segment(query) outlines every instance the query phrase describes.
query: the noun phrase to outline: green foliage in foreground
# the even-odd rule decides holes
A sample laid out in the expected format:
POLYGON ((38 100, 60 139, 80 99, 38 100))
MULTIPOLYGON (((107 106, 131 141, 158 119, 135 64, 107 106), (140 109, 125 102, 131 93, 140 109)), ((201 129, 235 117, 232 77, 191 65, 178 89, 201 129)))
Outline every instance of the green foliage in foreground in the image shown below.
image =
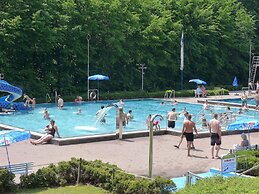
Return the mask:
POLYGON ((104 190, 93 186, 87 185, 81 185, 79 186, 70 186, 55 188, 43 188, 31 189, 27 189, 19 190, 18 193, 21 194, 35 194, 33 193, 42 194, 54 194, 52 193, 59 194, 81 194, 79 193, 88 194, 108 194, 108 192, 104 190))
MULTIPOLYGON (((82 160, 81 165, 81 174, 80 183, 86 185, 90 184, 96 186, 100 187, 106 190, 114 193, 123 194, 165 194, 169 193, 168 188, 174 188, 175 186, 173 182, 168 179, 163 178, 159 177, 153 180, 142 178, 137 178, 134 176, 126 173, 116 166, 107 163, 103 163, 99 160, 95 161, 86 161, 82 160)), ((20 188, 55 187, 71 185, 75 185, 77 180, 78 174, 79 159, 72 158, 72 160, 67 162, 61 162, 56 165, 50 165, 39 170, 35 173, 29 175, 25 175, 21 176, 20 181, 20 188)))
POLYGON ((175 193, 178 194, 245 194, 243 193, 250 194, 257 194, 259 190, 259 178, 244 178, 236 177, 230 178, 214 177, 212 178, 202 179, 195 184, 191 186, 187 186, 187 187, 175 193))
MULTIPOLYGON (((238 158, 237 163, 237 169, 244 169, 245 167, 245 170, 249 169, 259 164, 259 150, 241 150, 235 153, 238 155, 243 157, 238 158)), ((259 176, 259 167, 258 167, 247 173, 245 174, 249 175, 254 176, 259 176)))
POLYGON ((15 175, 11 173, 7 172, 9 171, 5 169, 0 169, 0 193, 4 193, 8 192, 17 190, 16 189, 16 186, 14 182, 14 179, 15 175))

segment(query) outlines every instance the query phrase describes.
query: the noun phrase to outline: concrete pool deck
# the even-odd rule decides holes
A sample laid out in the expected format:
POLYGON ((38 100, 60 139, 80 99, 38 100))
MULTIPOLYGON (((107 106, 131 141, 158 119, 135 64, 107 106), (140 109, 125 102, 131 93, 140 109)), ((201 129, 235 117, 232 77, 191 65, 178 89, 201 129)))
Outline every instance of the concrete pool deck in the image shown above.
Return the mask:
MULTIPOLYGON (((137 138, 131 138, 123 140, 116 140, 88 143, 62 146, 58 146, 51 144, 33 146, 27 141, 12 144, 8 148, 11 163, 34 162, 34 171, 51 163, 57 163, 61 161, 65 161, 70 160, 71 157, 82 158, 86 160, 96 160, 96 159, 118 165, 119 167, 128 172, 146 176, 148 173, 148 161, 149 137, 141 137, 137 138)), ((188 170, 196 173, 208 171, 211 167, 220 168, 220 160, 216 159, 211 159, 210 139, 208 137, 195 139, 194 143, 196 148, 192 153, 193 157, 187 157, 186 143, 185 139, 179 149, 173 147, 178 143, 180 139, 179 136, 169 135, 154 136, 154 163, 153 168, 154 176, 158 176, 158 175, 170 178, 184 175, 188 170)), ((222 148, 220 151, 220 155, 228 153, 230 148, 231 150, 234 144, 238 144, 242 141, 240 135, 229 135, 222 138, 222 148)), ((0 165, 4 165, 7 164, 6 152, 4 146, 0 150, 0 165)), ((177 101, 182 102, 197 103, 201 98, 177 98, 177 101)), ((251 133, 251 144, 259 144, 259 132, 251 133)), ((237 97, 240 98, 240 96, 234 96, 234 94, 229 94, 231 95, 217 97, 220 99, 237 97)), ((208 99, 215 99, 216 97, 209 97, 208 99)))
MULTIPOLYGON (((11 163, 34 162, 34 171, 43 166, 53 163, 70 160, 71 157, 82 158, 86 160, 96 160, 96 159, 118 165, 121 168, 126 171, 134 174, 148 176, 148 161, 149 139, 148 137, 142 137, 131 139, 106 141, 73 145, 61 146, 57 146, 52 144, 38 145, 37 146, 31 145, 29 141, 26 141, 13 144, 8 147, 9 154, 11 163)), ((179 150, 173 146, 179 143, 180 138, 178 136, 168 135, 154 136, 154 163, 153 168, 154 176, 161 176, 170 178, 184 175, 188 170, 196 173, 208 171, 211 167, 220 168, 220 159, 211 159, 211 152, 210 141, 209 137, 196 139, 194 142, 196 149, 191 151, 192 157, 187 157, 186 141, 184 140, 179 150)), ((227 154, 234 144, 238 144, 242 141, 240 135, 222 136, 222 148, 219 153, 220 155, 227 154)), ((7 164, 6 152, 4 146, 0 150, 0 164, 3 165, 7 164)), ((255 133, 251 133, 251 144, 259 144, 259 132, 255 133)))

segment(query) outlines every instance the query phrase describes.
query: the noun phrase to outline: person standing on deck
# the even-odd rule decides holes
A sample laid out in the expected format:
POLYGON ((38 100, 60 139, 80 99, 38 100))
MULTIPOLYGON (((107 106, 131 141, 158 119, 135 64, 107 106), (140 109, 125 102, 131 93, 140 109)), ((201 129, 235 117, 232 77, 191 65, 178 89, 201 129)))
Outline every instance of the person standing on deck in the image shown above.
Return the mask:
POLYGON ((217 145, 216 148, 216 153, 215 157, 218 158, 220 158, 218 154, 220 149, 221 141, 221 130, 220 121, 218 119, 218 115, 216 114, 214 114, 214 118, 210 121, 209 126, 209 130, 211 138, 211 144, 212 148, 211 146, 212 159, 214 159, 214 150, 215 144, 217 145))
POLYGON ((184 121, 183 125, 182 134, 181 136, 185 135, 187 143, 188 154, 186 155, 189 157, 191 157, 190 153, 191 147, 192 144, 194 140, 194 136, 193 132, 195 131, 195 132, 198 136, 198 133, 194 122, 192 121, 191 120, 192 116, 189 114, 186 121, 184 121))

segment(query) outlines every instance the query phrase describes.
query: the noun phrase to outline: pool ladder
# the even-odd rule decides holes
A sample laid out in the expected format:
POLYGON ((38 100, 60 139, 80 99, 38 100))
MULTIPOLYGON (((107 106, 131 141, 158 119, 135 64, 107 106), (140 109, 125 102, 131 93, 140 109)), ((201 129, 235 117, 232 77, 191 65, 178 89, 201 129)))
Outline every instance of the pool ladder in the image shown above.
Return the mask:
POLYGON ((48 103, 52 101, 51 97, 50 97, 49 93, 47 93, 45 99, 46 97, 46 103, 48 103))

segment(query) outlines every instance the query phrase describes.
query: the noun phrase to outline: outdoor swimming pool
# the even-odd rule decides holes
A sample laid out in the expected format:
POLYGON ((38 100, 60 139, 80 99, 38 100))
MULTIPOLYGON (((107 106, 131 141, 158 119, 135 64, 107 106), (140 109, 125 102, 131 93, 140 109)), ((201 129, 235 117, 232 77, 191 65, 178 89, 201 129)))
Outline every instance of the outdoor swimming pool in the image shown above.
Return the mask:
MULTIPOLYGON (((116 109, 113 107, 107 112, 105 125, 98 122, 96 122, 96 113, 102 105, 106 106, 116 101, 100 101, 98 102, 85 102, 80 104, 76 103, 65 103, 64 110, 58 110, 57 105, 55 104, 38 104, 32 112, 25 113, 18 112, 12 115, 0 116, 0 123, 17 127, 40 133, 45 133, 44 129, 47 124, 49 124, 49 120, 43 119, 43 109, 47 107, 51 118, 55 120, 60 132, 61 137, 65 137, 88 136, 100 134, 114 134, 116 131, 116 126, 115 122, 116 118, 116 109), (77 116, 76 112, 79 107, 82 109, 82 114, 77 116)), ((180 114, 176 123, 176 130, 181 131, 184 118, 182 111, 185 107, 190 114, 195 115, 199 113, 203 109, 201 104, 178 103, 178 104, 174 106, 171 102, 166 102, 161 106, 161 100, 149 99, 145 99, 141 100, 125 100, 124 112, 133 111, 134 118, 123 130, 128 132, 133 131, 147 130, 146 120, 149 114, 160 114, 164 117, 164 121, 160 121, 161 128, 166 128, 167 123, 166 118, 167 113, 174 107, 175 107, 177 112, 182 114, 180 114)), ((226 112, 225 107, 215 106, 217 107, 211 107, 212 113, 226 112)), ((197 124, 197 128, 201 128, 201 113, 197 118, 193 117, 193 119, 197 124)), ((212 118, 211 111, 208 110, 204 111, 207 121, 208 121, 212 118)), ((253 111, 249 111, 246 115, 240 115, 240 117, 253 116, 253 111)), ((238 110, 233 108, 232 111, 236 111, 238 110)))

